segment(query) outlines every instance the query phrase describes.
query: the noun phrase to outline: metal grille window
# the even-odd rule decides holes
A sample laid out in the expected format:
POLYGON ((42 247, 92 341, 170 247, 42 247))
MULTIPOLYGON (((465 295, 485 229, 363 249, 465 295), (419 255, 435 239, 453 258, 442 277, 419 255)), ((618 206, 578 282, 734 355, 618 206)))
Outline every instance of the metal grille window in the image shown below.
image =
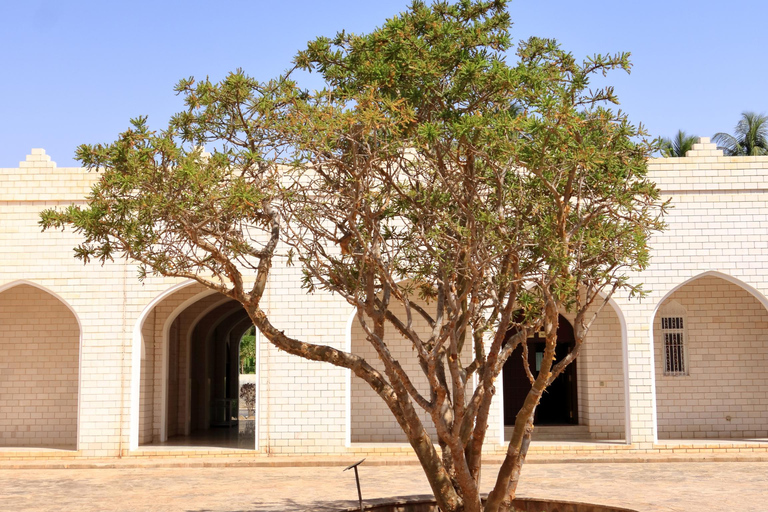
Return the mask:
POLYGON ((664 343, 664 375, 688 375, 687 370, 685 344, 685 329, 683 317, 662 317, 661 320, 664 343))

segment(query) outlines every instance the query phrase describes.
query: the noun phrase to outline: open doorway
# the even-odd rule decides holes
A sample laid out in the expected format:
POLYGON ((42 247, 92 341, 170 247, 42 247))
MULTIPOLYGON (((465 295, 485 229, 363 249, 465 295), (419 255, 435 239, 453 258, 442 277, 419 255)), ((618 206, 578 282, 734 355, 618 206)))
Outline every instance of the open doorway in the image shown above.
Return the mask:
MULTIPOLYGON (((516 416, 532 386, 522 364, 527 364, 535 378, 538 374, 544 353, 545 341, 537 332, 527 340, 528 348, 528 361, 523 361, 523 346, 518 346, 503 366, 504 421, 505 427, 514 425, 516 416)), ((534 420, 534 425, 578 425, 578 415, 577 362, 573 361, 566 369, 549 387, 543 396, 536 410, 534 420)), ((561 315, 559 319, 556 352, 556 362, 565 357, 574 347, 575 340, 572 325, 561 315)))
POLYGON ((249 317, 240 304, 219 294, 200 294, 189 297, 190 292, 181 290, 158 304, 147 318, 142 330, 146 354, 142 359, 142 372, 139 444, 146 446, 240 449, 253 450, 256 446, 256 417, 258 389, 255 373, 249 378, 253 385, 251 414, 243 411, 241 395, 241 370, 247 365, 254 373, 256 369, 256 335, 249 317), (250 357, 240 357, 245 340, 250 357))

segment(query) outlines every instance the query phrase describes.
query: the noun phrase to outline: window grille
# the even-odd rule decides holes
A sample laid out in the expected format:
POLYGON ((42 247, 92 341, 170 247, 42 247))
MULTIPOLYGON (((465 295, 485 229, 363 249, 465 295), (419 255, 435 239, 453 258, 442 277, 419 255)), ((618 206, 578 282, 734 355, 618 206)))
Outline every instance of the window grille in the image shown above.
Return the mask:
POLYGON ((664 344, 664 374, 673 376, 678 375, 687 375, 684 321, 683 317, 662 317, 661 319, 664 344))

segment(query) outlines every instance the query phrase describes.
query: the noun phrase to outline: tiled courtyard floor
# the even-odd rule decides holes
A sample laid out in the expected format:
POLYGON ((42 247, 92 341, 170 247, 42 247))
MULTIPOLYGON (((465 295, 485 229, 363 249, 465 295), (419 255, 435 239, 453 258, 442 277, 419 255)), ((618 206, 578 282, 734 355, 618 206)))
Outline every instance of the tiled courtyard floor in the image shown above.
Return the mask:
MULTIPOLYGON (((0 469, 0 511, 75 511, 250 512, 326 511, 357 504, 353 472, 343 472, 341 467, 274 468, 260 467, 148 468, 76 469, 0 469)), ((697 462, 693 463, 665 463, 527 464, 518 495, 523 496, 611 504, 635 509, 642 512, 676 511, 697 512, 768 512, 768 462, 697 462)), ((418 466, 364 466, 360 467, 364 499, 421 494, 430 492, 418 466)), ((484 472, 484 486, 487 491, 497 466, 489 466, 484 472)))

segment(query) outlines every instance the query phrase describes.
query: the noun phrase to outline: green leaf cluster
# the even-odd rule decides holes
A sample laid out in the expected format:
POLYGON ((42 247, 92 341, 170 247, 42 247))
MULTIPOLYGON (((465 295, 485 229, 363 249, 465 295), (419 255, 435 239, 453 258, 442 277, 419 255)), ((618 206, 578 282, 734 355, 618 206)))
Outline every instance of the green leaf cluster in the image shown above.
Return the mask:
POLYGON ((611 87, 591 89, 591 77, 617 69, 630 70, 628 54, 591 56, 580 63, 553 40, 533 38, 518 45, 516 65, 507 64, 509 18, 503 2, 413 3, 412 8, 366 36, 341 32, 334 38, 318 38, 296 57, 298 67, 322 74, 328 88, 308 96, 295 142, 296 153, 303 169, 322 170, 298 202, 311 206, 293 208, 293 220, 315 235, 302 253, 307 274, 306 285, 314 290, 320 280, 324 288, 359 297, 372 287, 382 289, 386 280, 407 280, 428 297, 457 277, 467 282, 481 280, 484 288, 475 291, 480 301, 492 300, 512 281, 529 288, 558 276, 557 293, 573 297, 587 281, 601 288, 616 281, 618 269, 640 270, 648 264, 647 240, 652 232, 661 228, 658 190, 646 178, 646 159, 653 148, 642 128, 631 124, 624 113, 612 107, 619 102, 611 87), (336 244, 350 236, 359 250, 332 253, 323 248, 336 244), (377 266, 381 275, 367 271, 377 266), (322 202, 320 214, 314 202, 322 202))
MULTIPOLYGON (((101 174, 85 205, 41 213, 44 229, 70 227, 84 236, 75 256, 104 263, 116 254, 138 261, 141 273, 190 278, 241 302, 262 334, 275 345, 294 354, 351 369, 381 395, 409 435, 444 510, 479 510, 479 461, 494 384, 507 358, 526 334, 544 329, 549 352, 526 410, 530 418, 540 395, 569 361, 553 364, 559 311, 573 311, 577 347, 586 339, 589 311, 598 310, 614 292, 643 293, 628 277, 649 265, 649 240, 662 228, 666 205, 647 175, 647 158, 658 146, 620 110, 613 87, 593 85, 594 78, 630 69, 629 54, 595 55, 579 60, 553 40, 533 38, 518 43, 513 60, 506 0, 419 1, 369 34, 342 33, 313 40, 294 58, 294 68, 274 80, 259 82, 238 69, 219 82, 184 79, 176 86, 186 105, 161 132, 152 131, 143 117, 111 144, 81 146, 76 154, 85 167, 101 174), (260 304, 275 258, 301 264, 306 291, 328 290, 355 306, 385 372, 379 372, 357 355, 291 338, 271 324, 260 304), (394 329, 413 345, 415 357, 429 384, 429 393, 420 393, 386 347, 385 329, 394 329), (432 415, 444 457, 438 458, 413 409, 413 401, 432 415), (325 87, 306 91, 292 78, 297 69, 320 74, 325 87), (412 329, 414 316, 427 324, 428 335, 412 329)), ((502 475, 485 508, 495 511, 511 485, 512 473, 502 475)), ((524 420, 513 437, 522 444, 524 420)), ((524 458, 521 444, 509 452, 524 458)))

